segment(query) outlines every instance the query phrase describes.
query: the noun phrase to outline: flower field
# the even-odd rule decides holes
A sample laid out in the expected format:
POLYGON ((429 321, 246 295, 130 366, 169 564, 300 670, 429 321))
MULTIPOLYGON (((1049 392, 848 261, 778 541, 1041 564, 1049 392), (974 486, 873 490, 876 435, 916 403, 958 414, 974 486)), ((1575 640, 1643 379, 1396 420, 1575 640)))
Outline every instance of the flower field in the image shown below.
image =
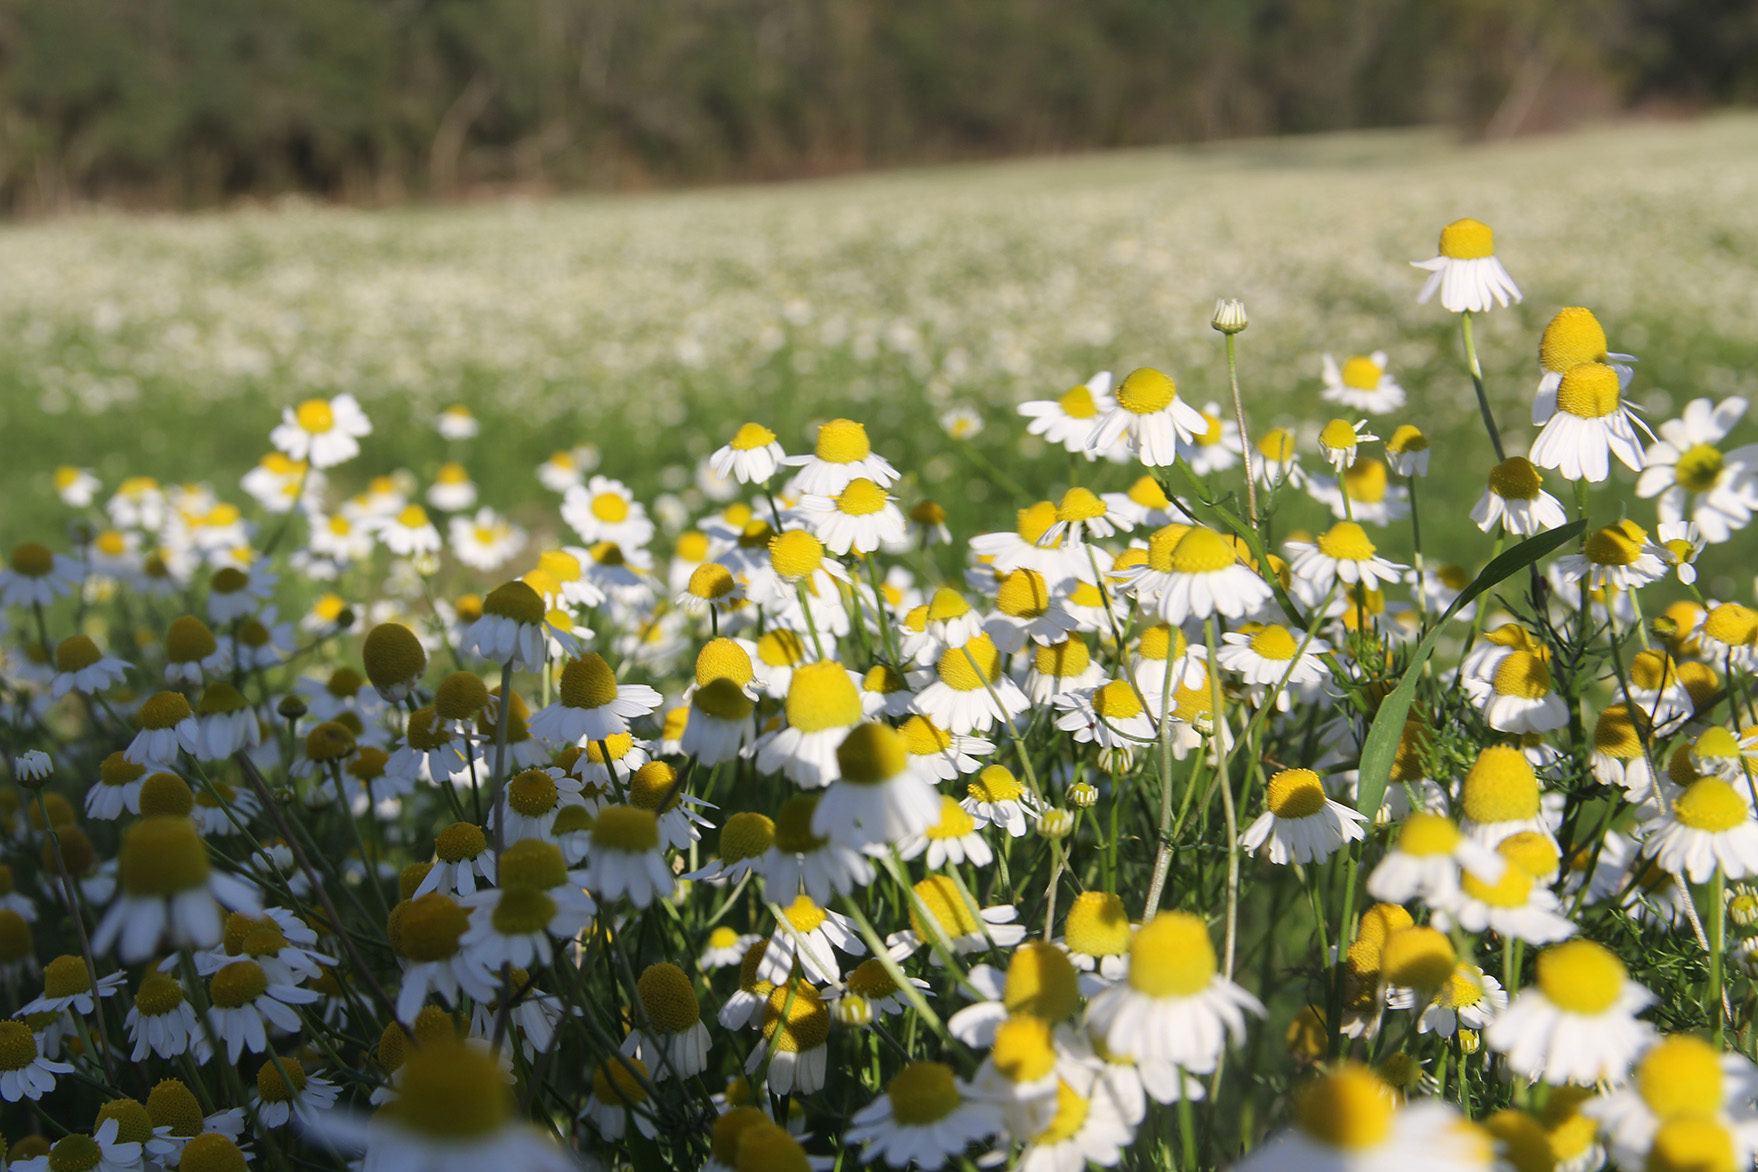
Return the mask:
POLYGON ((294 208, 182 220, 86 218, 7 229, 0 291, 8 462, 0 616, 0 1164, 33 1172, 570 1169, 1146 1169, 1734 1172, 1758 1154, 1758 617, 1755 596, 1758 121, 1732 119, 1452 152, 1419 135, 1369 136, 924 173, 779 189, 383 214, 294 208))

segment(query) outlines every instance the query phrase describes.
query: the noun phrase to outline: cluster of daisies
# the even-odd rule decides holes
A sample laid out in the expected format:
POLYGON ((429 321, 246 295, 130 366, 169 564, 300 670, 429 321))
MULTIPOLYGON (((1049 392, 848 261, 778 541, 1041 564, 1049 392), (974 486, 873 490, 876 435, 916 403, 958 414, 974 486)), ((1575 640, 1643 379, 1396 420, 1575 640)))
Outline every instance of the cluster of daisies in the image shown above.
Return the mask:
MULTIPOLYGON (((1323 398, 1343 411, 1307 441, 1281 428, 1252 434, 1243 403, 1192 400, 1160 369, 1107 374, 1021 409, 1028 431, 1068 451, 1069 481, 963 542, 851 418, 816 423, 802 452, 753 421, 702 461, 693 493, 645 502, 577 447, 538 467, 558 520, 528 532, 483 504, 462 461, 478 423, 460 406, 434 420, 453 461, 339 497, 329 471, 356 458, 372 424, 349 395, 288 407, 236 504, 210 489, 64 470, 56 489, 80 515, 69 551, 20 545, 0 568, 0 724, 15 785, 0 792, 1 1159, 34 1172, 667 1167, 745 1172, 847 1167, 1390 1169, 1739 1170, 1758 1154, 1753 980, 1758 964, 1758 609, 1698 590, 1698 555, 1736 537, 1758 507, 1758 445, 1727 446, 1745 402, 1696 400, 1654 434, 1625 396, 1635 368, 1586 308, 1562 308, 1541 334, 1530 453, 1509 457, 1478 383, 1497 462, 1471 520, 1530 556, 1487 579, 1421 552, 1415 492, 1433 453, 1383 352, 1322 361, 1323 398), (1652 532, 1602 492, 1614 456, 1659 512, 1652 532)), ((1469 321, 1520 296, 1481 222, 1449 224, 1423 293, 1469 321)), ((1249 321, 1227 301, 1213 319, 1231 349, 1249 321)))

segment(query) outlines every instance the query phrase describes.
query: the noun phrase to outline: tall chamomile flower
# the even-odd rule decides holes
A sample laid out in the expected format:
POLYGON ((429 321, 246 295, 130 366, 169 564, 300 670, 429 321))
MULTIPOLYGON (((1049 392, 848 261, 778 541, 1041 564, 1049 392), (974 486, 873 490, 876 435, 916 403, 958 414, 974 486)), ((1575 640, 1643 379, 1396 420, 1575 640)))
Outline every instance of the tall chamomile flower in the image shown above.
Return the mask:
POLYGON ((120 892, 93 932, 91 943, 94 955, 103 955, 115 944, 124 963, 135 963, 151 955, 167 938, 173 947, 211 948, 221 940, 223 925, 219 904, 256 914, 258 903, 254 889, 245 881, 211 868, 207 847, 190 818, 167 815, 143 817, 127 829, 118 858, 120 892))
POLYGON ((1235 543, 1215 530, 1200 526, 1185 527, 1174 524, 1150 536, 1148 561, 1124 571, 1127 582, 1145 609, 1151 609, 1172 626, 1218 614, 1236 620, 1257 612, 1273 596, 1270 587, 1242 561, 1235 543))
POLYGON ((863 1144, 863 1161, 870 1163, 881 1157, 889 1167, 901 1169, 915 1165, 936 1170, 974 1144, 999 1134, 1005 1126, 1001 1107, 992 1101, 971 1096, 971 1086, 960 1081, 950 1067, 938 1062, 913 1062, 903 1067, 887 1085, 885 1093, 856 1113, 844 1138, 849 1144, 863 1144))
POLYGON ((542 597, 527 583, 517 580, 499 585, 483 599, 481 616, 467 628, 460 641, 460 653, 474 653, 494 663, 509 664, 516 670, 534 671, 543 668, 547 660, 547 648, 544 631, 546 610, 542 597))
POLYGON ((1489 226, 1475 219, 1467 218, 1451 222, 1441 232, 1437 258, 1411 263, 1416 267, 1427 270, 1429 274, 1418 297, 1419 304, 1427 302, 1439 291, 1444 308, 1451 312, 1488 312, 1494 302, 1503 306, 1522 300, 1522 294, 1494 253, 1493 232, 1489 226))
POLYGON ((14 548, 10 557, 0 567, 0 606, 48 606, 57 598, 67 596, 85 580, 85 568, 78 560, 52 551, 39 543, 27 543, 14 548))
POLYGON ((887 725, 869 721, 852 730, 837 749, 838 773, 814 809, 811 832, 852 849, 893 845, 929 829, 940 820, 940 797, 933 785, 911 767, 903 737, 887 725))
POLYGON ((73 691, 91 697, 123 682, 130 665, 122 660, 103 654, 89 636, 78 634, 63 640, 56 648, 55 656, 56 674, 51 684, 51 696, 57 700, 73 691))
POLYGON ((1371 355, 1349 357, 1341 366, 1329 352, 1323 355, 1322 380, 1325 386, 1320 396, 1327 401, 1338 403, 1352 410, 1373 414, 1385 414, 1403 408, 1406 398, 1405 391, 1387 369, 1387 353, 1375 350, 1371 355))
POLYGON ((1598 361, 1576 366, 1563 375, 1556 389, 1554 408, 1546 418, 1533 420, 1543 428, 1532 446, 1530 459, 1536 467, 1557 469, 1564 479, 1602 482, 1609 476, 1609 457, 1614 456, 1633 471, 1642 472, 1646 462, 1638 431, 1649 431, 1623 400, 1620 376, 1614 367, 1598 361))
POLYGON ((527 725, 531 734, 555 745, 582 744, 626 732, 629 720, 644 716, 659 708, 663 700, 659 693, 646 685, 621 685, 603 657, 593 651, 566 663, 557 686, 557 701, 533 714, 527 725))
POLYGON ((1513 536, 1527 537, 1567 523, 1567 514, 1560 502, 1541 488, 1543 477, 1526 457, 1513 456, 1497 465, 1489 474, 1487 488, 1471 511, 1471 518, 1483 532, 1489 532, 1499 523, 1513 536))
POLYGON ((747 422, 741 426, 730 441, 710 455, 710 465, 717 475, 744 483, 766 484, 787 457, 773 431, 757 423, 747 422))
POLYGON ((1745 414, 1748 404, 1743 397, 1730 397, 1715 405, 1707 398, 1690 400, 1680 418, 1660 424, 1660 440, 1646 449, 1644 469, 1636 484, 1637 496, 1658 499, 1657 509, 1661 522, 1695 521, 1708 543, 1722 543, 1749 524, 1758 506, 1758 444, 1747 444, 1723 451, 1720 445, 1745 414))
POLYGON ((1510 1067, 1518 1076, 1554 1083, 1620 1082, 1653 1035, 1653 1028, 1635 1016, 1655 1001, 1652 993, 1628 977, 1624 963, 1604 946, 1579 938, 1546 950, 1537 956, 1537 984, 1522 991, 1487 1030, 1483 1038, 1490 1048, 1506 1055, 1510 1067))
POLYGON ((801 468, 793 481, 800 493, 832 496, 840 493, 855 479, 865 479, 882 489, 897 481, 898 473, 884 458, 873 453, 864 425, 852 420, 839 418, 824 423, 818 427, 812 454, 785 457, 784 464, 801 468))
POLYGON ((1663 578, 1668 570, 1665 551, 1653 544, 1646 531, 1632 521, 1626 520, 1617 524, 1600 528, 1587 537, 1580 553, 1560 556, 1555 566, 1562 581, 1573 584, 1585 576, 1590 589, 1601 590, 1611 587, 1621 590, 1635 589, 1663 578))
POLYGON ((313 398, 282 410, 282 422, 271 431, 270 440, 274 447, 295 460, 306 460, 316 469, 331 467, 349 460, 360 452, 358 439, 372 433, 371 423, 353 395, 344 393, 328 400, 313 398))
POLYGON ((1670 874, 1679 875, 1698 885, 1707 882, 1719 868, 1725 879, 1738 880, 1758 872, 1758 822, 1754 819, 1745 781, 1733 784, 1719 776, 1702 776, 1693 781, 1670 802, 1666 810, 1650 818, 1644 828, 1642 852, 1670 874))
POLYGON ((1127 457, 1120 444, 1113 444, 1103 451, 1089 449, 1088 441, 1103 419, 1116 405, 1110 393, 1113 380, 1111 373, 1107 371, 1095 375, 1085 383, 1074 387, 1055 399, 1029 401, 1019 406, 1019 413, 1031 421, 1027 426, 1028 435, 1042 435, 1047 443, 1060 445, 1071 454, 1082 454, 1091 462, 1102 455, 1127 457))
POLYGON ((1087 439, 1087 451, 1099 453, 1120 442, 1127 442, 1141 463, 1149 467, 1171 466, 1177 460, 1180 443, 1189 444, 1208 430, 1208 422, 1200 411, 1180 398, 1172 378, 1153 368, 1141 368, 1129 374, 1117 388, 1114 407, 1102 417, 1087 439))
POLYGON ((1384 1080, 1366 1067, 1345 1063, 1303 1085, 1294 1100, 1294 1126, 1260 1145, 1235 1166, 1237 1172, 1376 1172, 1420 1168, 1428 1172, 1489 1172, 1493 1148, 1484 1136, 1467 1128, 1453 1105, 1435 1099, 1404 1104, 1384 1080))
POLYGON ((1278 771, 1267 783, 1264 812, 1240 835, 1240 847, 1252 854, 1266 848, 1272 864, 1321 863, 1348 843, 1365 837, 1366 816, 1328 798, 1318 774, 1305 768, 1278 771))

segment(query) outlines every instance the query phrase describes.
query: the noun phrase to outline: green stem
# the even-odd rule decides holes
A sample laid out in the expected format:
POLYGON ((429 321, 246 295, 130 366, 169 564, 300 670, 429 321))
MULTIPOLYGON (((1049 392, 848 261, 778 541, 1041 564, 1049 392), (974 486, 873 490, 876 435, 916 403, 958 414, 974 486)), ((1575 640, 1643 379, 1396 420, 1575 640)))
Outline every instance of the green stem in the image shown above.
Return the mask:
POLYGON ((1725 893, 1726 878, 1723 870, 1718 864, 1711 882, 1710 893, 1711 900, 1709 974, 1705 1009, 1714 1020, 1714 1043, 1718 1050, 1723 1046, 1726 1017, 1724 1010, 1724 974, 1723 955, 1725 943, 1726 904, 1725 893))
POLYGON ((1482 369, 1477 355, 1473 333, 1473 315, 1469 309, 1461 314, 1461 327, 1465 352, 1484 425, 1489 436, 1498 463, 1505 461, 1506 457, 1500 435, 1487 397, 1482 369))
POLYGON ((1237 372, 1235 334, 1229 333, 1224 336, 1231 387, 1241 442, 1248 501, 1249 518, 1254 529, 1259 525, 1259 516, 1254 473, 1251 460, 1252 449, 1243 408, 1242 397, 1237 372))

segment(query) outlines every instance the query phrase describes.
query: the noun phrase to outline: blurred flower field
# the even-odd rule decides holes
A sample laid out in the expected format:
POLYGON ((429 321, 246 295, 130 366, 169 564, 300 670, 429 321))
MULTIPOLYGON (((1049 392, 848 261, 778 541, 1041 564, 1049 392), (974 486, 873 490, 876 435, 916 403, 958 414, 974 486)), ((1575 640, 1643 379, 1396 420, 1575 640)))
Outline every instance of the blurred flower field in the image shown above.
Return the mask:
POLYGON ((378 214, 293 209, 182 221, 79 220, 12 230, 13 445, 0 598, 0 1162, 11 1172, 658 1172, 846 1171, 1745 1172, 1758 1158, 1758 435, 1753 426, 1754 194, 1758 122, 1732 120, 1453 154, 1412 136, 1326 140, 602 203, 378 214))

